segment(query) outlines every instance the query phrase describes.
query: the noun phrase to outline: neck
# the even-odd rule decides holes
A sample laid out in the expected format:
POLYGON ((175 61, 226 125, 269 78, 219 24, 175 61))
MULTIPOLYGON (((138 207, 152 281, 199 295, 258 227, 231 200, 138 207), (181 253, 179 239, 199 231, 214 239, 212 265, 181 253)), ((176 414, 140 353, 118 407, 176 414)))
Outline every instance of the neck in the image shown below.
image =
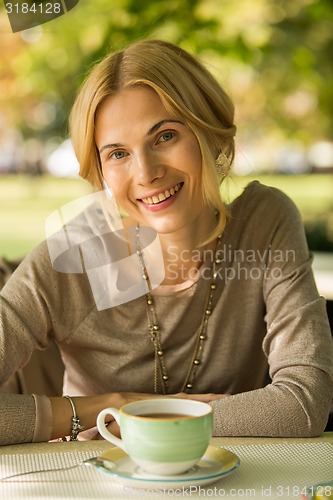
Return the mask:
POLYGON ((210 212, 210 216, 206 218, 205 224, 197 225, 194 227, 188 226, 183 228, 172 234, 159 234, 165 266, 165 278, 162 285, 173 285, 182 283, 194 276, 196 271, 201 265, 204 259, 204 255, 207 250, 214 251, 216 243, 213 241, 203 246, 202 243, 214 229, 216 222, 215 216, 210 212))

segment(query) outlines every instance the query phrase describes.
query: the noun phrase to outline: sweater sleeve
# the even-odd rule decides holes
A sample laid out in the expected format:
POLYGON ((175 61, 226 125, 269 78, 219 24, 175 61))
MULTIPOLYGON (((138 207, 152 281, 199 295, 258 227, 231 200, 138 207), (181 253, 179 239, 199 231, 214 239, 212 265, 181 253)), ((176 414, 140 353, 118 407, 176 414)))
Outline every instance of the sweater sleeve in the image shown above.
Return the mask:
POLYGON ((84 306, 73 308, 73 303, 68 297, 79 297, 80 284, 71 275, 58 273, 52 269, 46 245, 42 244, 33 251, 19 266, 0 292, 0 413, 1 417, 0 432, 0 444, 18 443, 36 441, 46 441, 50 439, 52 427, 52 412, 49 400, 46 396, 7 394, 1 392, 1 388, 12 375, 27 364, 35 350, 43 350, 49 347, 51 339, 59 343, 65 340, 72 332, 84 311, 84 306))
POLYGON ((215 410, 215 435, 267 436, 280 437, 303 437, 316 436, 322 433, 326 425, 333 395, 333 344, 325 307, 325 300, 318 295, 311 266, 312 261, 307 245, 302 222, 298 211, 290 199, 277 190, 270 188, 263 188, 262 198, 255 197, 257 223, 261 221, 260 228, 253 232, 261 247, 269 249, 263 286, 263 298, 266 310, 265 318, 267 329, 262 348, 268 360, 271 383, 263 388, 235 395, 212 403, 215 410))
POLYGON ((0 394, 0 410, 1 414, 0 435, 0 445, 5 445, 21 443, 48 441, 51 437, 51 432, 52 412, 50 400, 45 396, 26 395, 16 394, 0 394))

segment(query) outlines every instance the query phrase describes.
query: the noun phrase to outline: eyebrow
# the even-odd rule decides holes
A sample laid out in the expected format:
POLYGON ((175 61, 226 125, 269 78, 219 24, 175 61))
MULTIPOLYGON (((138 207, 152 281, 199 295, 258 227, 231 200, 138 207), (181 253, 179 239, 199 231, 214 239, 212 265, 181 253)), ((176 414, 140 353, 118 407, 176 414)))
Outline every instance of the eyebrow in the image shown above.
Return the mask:
MULTIPOLYGON (((173 119, 164 119, 155 124, 154 126, 149 129, 146 135, 150 136, 156 132, 162 126, 167 123, 178 123, 182 125, 185 124, 179 120, 173 119)), ((122 147, 122 144, 118 143, 114 143, 112 144, 107 144, 101 147, 99 151, 100 155, 105 149, 109 149, 117 147, 122 147)))

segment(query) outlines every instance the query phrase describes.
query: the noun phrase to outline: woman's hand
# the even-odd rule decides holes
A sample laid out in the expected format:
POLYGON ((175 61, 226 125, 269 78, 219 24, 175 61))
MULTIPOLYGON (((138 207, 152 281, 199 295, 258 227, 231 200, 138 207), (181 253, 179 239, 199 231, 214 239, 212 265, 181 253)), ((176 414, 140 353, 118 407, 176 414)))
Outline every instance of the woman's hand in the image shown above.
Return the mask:
POLYGON ((200 394, 179 393, 168 397, 174 397, 186 399, 190 399, 206 403, 209 403, 213 401, 232 396, 229 394, 216 394, 214 393, 200 394))
MULTIPOLYGON (((231 395, 227 394, 216 394, 212 393, 204 394, 197 394, 179 393, 171 395, 158 395, 134 393, 117 393, 118 403, 121 406, 117 406, 118 409, 125 404, 132 402, 141 400, 145 399, 162 398, 169 398, 190 399, 202 402, 208 403, 212 401, 228 397, 231 395)), ((120 430, 118 424, 110 414, 110 420, 108 426, 110 432, 118 437, 121 437, 120 430)))
POLYGON ((201 394, 190 394, 182 392, 174 394, 166 395, 154 394, 138 393, 113 393, 111 396, 114 402, 113 406, 119 409, 121 407, 126 404, 145 399, 175 398, 184 399, 190 399, 207 403, 230 396, 230 394, 217 394, 213 393, 201 394))
MULTIPOLYGON (((179 393, 171 395, 160 395, 144 393, 119 392, 117 393, 109 393, 101 395, 88 397, 82 396, 72 398, 76 408, 76 412, 79 417, 81 425, 88 429, 95 427, 97 416, 101 410, 109 407, 120 408, 126 404, 146 399, 170 398, 191 399, 207 403, 230 396, 225 394, 195 394, 179 393)), ((66 398, 50 398, 53 415, 53 427, 51 440, 70 434, 71 430, 72 409, 66 398)), ((119 435, 119 430, 117 425, 112 416, 108 415, 110 428, 117 435, 119 435)))

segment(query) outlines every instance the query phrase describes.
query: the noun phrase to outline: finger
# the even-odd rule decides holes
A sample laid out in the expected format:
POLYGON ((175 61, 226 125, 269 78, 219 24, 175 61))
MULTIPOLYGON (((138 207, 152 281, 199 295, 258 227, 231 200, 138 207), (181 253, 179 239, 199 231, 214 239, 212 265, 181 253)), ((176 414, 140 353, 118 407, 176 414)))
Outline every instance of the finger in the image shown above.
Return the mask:
POLYGON ((110 422, 107 427, 109 431, 117 437, 121 437, 120 429, 116 421, 115 420, 111 422, 110 422))

